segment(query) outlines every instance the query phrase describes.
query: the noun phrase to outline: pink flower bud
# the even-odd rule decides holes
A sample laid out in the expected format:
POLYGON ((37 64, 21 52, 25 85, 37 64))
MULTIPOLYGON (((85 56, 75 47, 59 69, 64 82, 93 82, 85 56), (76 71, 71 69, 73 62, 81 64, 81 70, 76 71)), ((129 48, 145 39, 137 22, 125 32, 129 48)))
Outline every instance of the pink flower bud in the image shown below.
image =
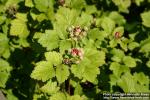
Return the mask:
POLYGON ((76 32, 80 33, 82 31, 80 26, 77 26, 74 28, 74 32, 76 32))
POLYGON ((79 49, 74 48, 72 50, 71 48, 71 53, 73 56, 77 56, 79 51, 77 50, 79 49))
POLYGON ((116 32, 115 35, 116 40, 117 39, 121 37, 119 32, 116 32))

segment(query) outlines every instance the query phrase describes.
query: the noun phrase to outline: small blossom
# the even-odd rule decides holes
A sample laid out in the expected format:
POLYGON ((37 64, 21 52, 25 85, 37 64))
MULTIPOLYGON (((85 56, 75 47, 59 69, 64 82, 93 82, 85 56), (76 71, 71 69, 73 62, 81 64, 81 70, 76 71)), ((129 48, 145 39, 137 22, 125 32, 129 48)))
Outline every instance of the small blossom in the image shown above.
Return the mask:
POLYGON ((83 53, 84 55, 83 49, 76 48, 72 48, 74 49, 71 49, 71 55, 75 57, 76 56, 77 56, 81 59, 83 59, 83 53))
POLYGON ((76 26, 74 29, 74 32, 76 32, 80 33, 82 30, 80 26, 76 26))
POLYGON ((71 49, 71 55, 73 56, 77 56, 79 52, 79 50, 75 48, 71 49))
POLYGON ((87 32, 88 28, 86 27, 82 28, 79 26, 73 27, 75 26, 72 26, 67 28, 67 32, 69 32, 71 38, 76 41, 81 39, 87 35, 87 32))

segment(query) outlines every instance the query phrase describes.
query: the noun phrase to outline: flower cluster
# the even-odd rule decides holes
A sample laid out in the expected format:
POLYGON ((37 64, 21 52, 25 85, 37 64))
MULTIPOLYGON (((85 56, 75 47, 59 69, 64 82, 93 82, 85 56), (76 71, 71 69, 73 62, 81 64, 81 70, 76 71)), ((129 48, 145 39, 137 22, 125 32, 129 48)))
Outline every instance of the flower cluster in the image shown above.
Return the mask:
POLYGON ((67 51, 67 52, 64 56, 64 61, 63 59, 64 64, 70 64, 75 63, 76 64, 80 63, 80 62, 83 58, 84 53, 83 50, 84 49, 78 48, 72 48, 71 50, 67 51))
POLYGON ((69 32, 71 38, 75 40, 79 40, 86 36, 87 34, 88 28, 86 27, 82 28, 79 26, 74 27, 76 26, 74 26, 72 26, 68 28, 67 31, 68 32, 69 32))

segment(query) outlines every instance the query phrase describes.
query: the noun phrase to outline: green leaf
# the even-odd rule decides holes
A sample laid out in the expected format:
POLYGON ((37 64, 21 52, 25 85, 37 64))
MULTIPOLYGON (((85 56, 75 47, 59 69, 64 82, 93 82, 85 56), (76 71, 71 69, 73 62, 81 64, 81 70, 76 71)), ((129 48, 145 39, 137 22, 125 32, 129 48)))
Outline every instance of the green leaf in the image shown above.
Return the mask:
POLYGON ((135 49, 135 48, 140 46, 140 44, 136 42, 131 42, 131 44, 130 42, 128 46, 129 50, 131 50, 135 49))
POLYGON ((123 59, 124 64, 127 66, 133 68, 131 67, 136 67, 136 60, 130 56, 125 56, 123 59))
POLYGON ((120 64, 116 62, 112 62, 109 69, 113 71, 113 73, 116 77, 120 78, 121 74, 129 71, 129 68, 123 65, 120 65, 120 64))
POLYGON ((150 60, 149 61, 148 60, 146 64, 150 69, 150 60))
POLYGON ((55 16, 56 20, 56 22, 54 24, 54 28, 58 34, 60 38, 64 39, 68 37, 68 32, 65 30, 72 25, 74 25, 78 17, 79 12, 78 12, 74 9, 70 9, 72 10, 68 9, 70 8, 60 7, 57 12, 55 16))
POLYGON ((106 30, 107 34, 111 34, 111 33, 115 27, 115 22, 111 19, 109 17, 105 17, 102 19, 101 26, 104 30, 105 32, 106 30))
POLYGON ((7 100, 20 100, 13 94, 12 90, 9 90, 6 92, 7 96, 6 95, 7 100))
POLYGON ((41 0, 43 1, 39 0, 34 0, 35 6, 40 12, 46 12, 49 6, 49 0, 41 0))
POLYGON ((114 11, 109 14, 109 18, 110 18, 115 21, 116 24, 120 25, 124 25, 126 22, 125 18, 120 14, 118 12, 114 11))
POLYGON ((35 79, 40 80, 44 82, 51 78, 55 76, 55 72, 53 66, 50 62, 45 61, 41 61, 41 62, 36 63, 36 67, 34 69, 31 74, 31 77, 35 79))
POLYGON ((81 95, 83 92, 83 90, 80 84, 77 84, 75 88, 74 93, 75 94, 81 95))
POLYGON ((28 21, 27 16, 27 14, 25 13, 17 13, 16 16, 17 19, 23 22, 27 22, 28 21))
POLYGON ((134 76, 134 78, 139 84, 147 87, 148 90, 149 87, 149 77, 147 76, 142 72, 139 73, 135 72, 133 76, 134 76))
POLYGON ((61 92, 59 92, 51 96, 49 100, 67 100, 67 98, 65 94, 61 92))
POLYGON ((34 6, 32 0, 25 0, 25 6, 29 7, 33 7, 34 6))
POLYGON ((132 75, 129 73, 125 73, 117 83, 119 87, 120 86, 123 90, 125 92, 137 92, 136 89, 137 88, 134 80, 132 75))
POLYGON ((150 52, 150 37, 144 40, 140 43, 140 52, 144 52, 145 53, 150 52))
POLYGON ((84 56, 80 63, 76 65, 72 65, 71 67, 71 71, 74 75, 80 79, 84 78, 82 79, 87 80, 93 83, 94 83, 98 74, 100 74, 100 71, 98 67, 103 65, 105 62, 105 53, 102 51, 98 51, 94 49, 92 49, 86 48, 84 51, 84 56))
POLYGON ((150 27, 150 11, 146 11, 148 12, 143 12, 141 15, 142 20, 142 24, 147 27, 150 27))
POLYGON ((125 55, 123 51, 119 49, 114 48, 114 50, 113 48, 110 52, 113 56, 112 55, 111 60, 118 62, 121 62, 123 58, 125 55))
POLYGON ((125 92, 149 92, 149 80, 148 76, 146 76, 142 73, 134 73, 133 77, 130 73, 126 73, 120 78, 122 79, 119 79, 117 83, 119 87, 120 86, 123 90, 125 92))
POLYGON ((54 51, 52 52, 46 52, 45 54, 46 60, 50 62, 55 66, 56 66, 62 63, 62 55, 61 54, 54 51))
MULTIPOLYGON (((84 54, 85 58, 86 58, 91 62, 92 66, 98 67, 103 65, 104 63, 105 65, 105 52, 104 51, 100 51, 93 49, 89 48, 85 48, 84 50, 84 54)), ((84 58, 83 57, 83 59, 84 59, 84 58)))
POLYGON ((135 0, 136 5, 140 6, 140 4, 145 0, 135 0))
POLYGON ((81 95, 71 95, 73 96, 69 96, 67 100, 88 100, 84 97, 79 96, 81 95))
POLYGON ((24 38, 20 38, 18 41, 20 45, 22 45, 24 47, 28 47, 30 45, 26 39, 24 38))
POLYGON ((56 76, 59 83, 63 83, 64 81, 68 79, 69 74, 70 74, 68 66, 61 64, 63 65, 58 65, 56 68, 56 76))
POLYGON ((82 77, 83 73, 85 69, 85 66, 80 64, 78 65, 72 65, 71 68, 71 72, 76 76, 74 77, 78 77, 80 80, 82 77))
POLYGON ((93 65, 90 65, 86 66, 86 67, 84 71, 83 76, 84 79, 89 81, 93 83, 94 83, 98 74, 100 74, 100 71, 98 67, 94 67, 93 65), (93 67, 92 68, 92 66, 93 66, 93 67))
POLYGON ((120 47, 125 51, 129 50, 127 48, 127 44, 122 41, 119 41, 120 47))
POLYGON ((84 13, 82 13, 80 18, 79 16, 75 23, 75 25, 79 26, 77 25, 79 25, 83 27, 86 26, 90 26, 91 24, 91 22, 93 18, 91 15, 84 13))
POLYGON ((5 88, 6 87, 6 83, 9 77, 9 73, 5 72, 1 72, 0 70, 0 87, 5 88))
POLYGON ((118 40, 114 38, 115 39, 110 40, 109 42, 109 46, 112 48, 116 47, 118 43, 118 40))
POLYGON ((10 35, 15 36, 19 36, 21 38, 27 38, 29 34, 29 33, 26 23, 22 20, 18 19, 14 19, 13 21, 12 19, 10 30, 10 35))
POLYGON ((71 48, 71 44, 72 45, 70 40, 61 40, 59 46, 60 53, 64 53, 66 51, 64 50, 69 50, 71 48))
POLYGON ((51 50, 57 48, 58 47, 59 39, 58 35, 55 30, 47 30, 46 29, 45 34, 42 35, 41 38, 40 37, 38 41, 42 46, 47 48, 47 50, 51 50))
POLYGON ((12 69, 7 61, 6 61, 2 59, 0 59, 0 87, 5 88, 7 80, 8 80, 10 73, 10 72, 12 69))
POLYGON ((7 2, 5 4, 6 7, 8 7, 12 5, 16 5, 22 0, 7 0, 7 2))
POLYGON ((121 77, 119 77, 114 74, 110 74, 109 77, 110 77, 110 81, 109 82, 111 86, 111 90, 112 92, 112 87, 115 86, 116 86, 117 82, 120 78, 121 77))
POLYGON ((10 56, 10 51, 8 41, 9 43, 9 40, 6 35, 7 34, 0 33, 0 56, 4 56, 2 57, 7 58, 10 56))
POLYGON ((127 13, 129 12, 128 8, 129 8, 131 4, 131 0, 112 0, 116 6, 118 6, 120 12, 124 12, 127 13))
POLYGON ((6 17, 5 16, 1 16, 0 14, 0 26, 6 19, 6 17))
POLYGON ((45 93, 49 93, 47 94, 52 95, 58 92, 59 91, 59 87, 57 87, 57 82, 52 82, 51 80, 49 81, 45 84, 45 85, 40 88, 41 91, 45 93))
POLYGON ((0 58, 0 71, 5 71, 9 73, 12 69, 12 68, 7 61, 4 60, 0 58))
POLYGON ((104 40, 104 39, 107 35, 108 34, 104 31, 101 31, 97 28, 95 28, 88 31, 88 37, 94 40, 98 39, 99 40, 104 40))
POLYGON ((86 13, 88 14, 92 14, 97 12, 97 9, 95 5, 86 5, 85 10, 86 8, 86 13))
POLYGON ((122 37, 121 40, 120 42, 119 40, 120 47, 125 51, 129 50, 128 49, 127 46, 128 42, 129 44, 131 40, 127 39, 129 38, 122 37))
POLYGON ((66 0, 65 3, 65 5, 75 9, 79 9, 78 10, 82 9, 85 5, 86 4, 84 0, 79 0, 81 1, 77 0, 66 0))

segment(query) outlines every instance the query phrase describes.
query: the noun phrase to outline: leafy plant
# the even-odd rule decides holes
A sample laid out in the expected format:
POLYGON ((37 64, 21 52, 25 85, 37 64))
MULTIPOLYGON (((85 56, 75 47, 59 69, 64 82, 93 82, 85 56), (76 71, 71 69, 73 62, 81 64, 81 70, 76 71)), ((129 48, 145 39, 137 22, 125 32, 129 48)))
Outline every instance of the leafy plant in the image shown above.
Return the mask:
POLYGON ((150 92, 149 86, 150 56, 150 10, 149 6, 150 2, 149 0, 0 0, 0 88, 1 90, 8 100, 83 100, 96 100, 103 99, 101 94, 104 92, 150 92))

